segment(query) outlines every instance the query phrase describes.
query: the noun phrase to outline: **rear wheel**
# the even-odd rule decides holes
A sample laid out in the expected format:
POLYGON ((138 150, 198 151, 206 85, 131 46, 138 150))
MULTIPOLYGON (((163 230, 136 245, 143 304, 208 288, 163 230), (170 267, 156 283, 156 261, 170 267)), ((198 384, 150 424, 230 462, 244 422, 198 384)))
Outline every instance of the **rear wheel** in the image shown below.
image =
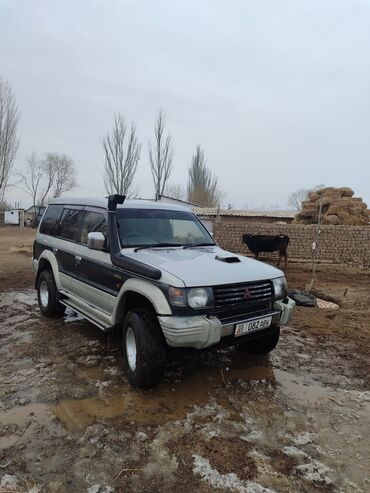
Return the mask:
POLYGON ((163 375, 166 358, 166 345, 155 313, 150 308, 145 307, 141 308, 136 308, 128 312, 124 320, 122 344, 127 377, 131 385, 137 388, 149 388, 154 386, 159 383, 163 375))
POLYGON ((41 272, 38 278, 37 287, 38 302, 40 310, 44 316, 53 318, 62 317, 65 311, 66 307, 59 302, 57 296, 57 290, 52 272, 48 270, 44 270, 46 271, 41 272))
POLYGON ((279 340, 280 332, 280 327, 276 325, 271 332, 256 339, 242 343, 238 346, 238 350, 247 352, 251 354, 260 355, 267 354, 273 350, 276 346, 279 340))

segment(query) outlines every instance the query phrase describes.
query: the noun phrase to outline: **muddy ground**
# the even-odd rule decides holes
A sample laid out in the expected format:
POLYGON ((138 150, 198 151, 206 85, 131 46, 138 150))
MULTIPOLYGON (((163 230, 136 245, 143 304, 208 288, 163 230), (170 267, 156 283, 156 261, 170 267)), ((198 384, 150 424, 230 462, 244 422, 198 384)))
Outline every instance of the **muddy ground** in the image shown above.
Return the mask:
MULTIPOLYGON (((370 394, 369 387, 370 317, 370 272, 345 266, 319 265, 316 289, 340 302, 339 310, 297 308, 291 325, 283 330, 278 348, 268 357, 251 357, 232 350, 176 351, 171 353, 163 384, 153 390, 139 393, 129 387, 123 373, 119 343, 70 312, 60 321, 40 317, 30 270, 30 247, 34 231, 0 227, 0 491, 65 492, 207 492, 222 491, 255 493, 270 492, 370 492, 370 394)), ((309 265, 293 264, 286 268, 290 288, 304 288, 309 278, 309 265)))

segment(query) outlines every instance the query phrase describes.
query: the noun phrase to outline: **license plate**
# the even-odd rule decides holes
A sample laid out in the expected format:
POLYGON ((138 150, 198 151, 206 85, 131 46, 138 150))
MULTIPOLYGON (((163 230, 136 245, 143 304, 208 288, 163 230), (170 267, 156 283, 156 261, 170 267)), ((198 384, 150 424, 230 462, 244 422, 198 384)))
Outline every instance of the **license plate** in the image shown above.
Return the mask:
POLYGON ((237 324, 235 330, 235 337, 241 336, 246 334, 252 332, 266 328, 270 327, 272 319, 272 316, 267 316, 269 317, 265 317, 237 324))

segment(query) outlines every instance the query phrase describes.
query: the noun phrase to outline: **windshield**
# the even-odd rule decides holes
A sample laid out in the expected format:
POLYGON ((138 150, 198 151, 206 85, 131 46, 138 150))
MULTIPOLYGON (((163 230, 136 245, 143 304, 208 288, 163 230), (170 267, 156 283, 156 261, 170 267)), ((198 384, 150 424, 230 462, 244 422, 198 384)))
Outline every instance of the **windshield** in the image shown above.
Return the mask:
POLYGON ((213 238, 195 215, 190 212, 170 210, 148 209, 128 209, 118 209, 116 215, 121 244, 123 248, 127 247, 154 246, 162 244, 170 244, 174 246, 179 246, 201 244, 215 245, 213 238))

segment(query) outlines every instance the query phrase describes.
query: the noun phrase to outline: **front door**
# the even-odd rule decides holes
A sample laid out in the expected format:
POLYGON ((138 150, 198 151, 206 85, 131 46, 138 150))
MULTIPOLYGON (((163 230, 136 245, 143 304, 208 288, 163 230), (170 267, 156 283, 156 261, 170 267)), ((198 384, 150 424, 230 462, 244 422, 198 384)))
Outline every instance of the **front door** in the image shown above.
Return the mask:
POLYGON ((113 275, 113 269, 108 249, 110 245, 106 244, 103 252, 87 248, 88 233, 93 232, 100 232, 104 234, 106 238, 108 230, 105 211, 98 208, 87 208, 84 215, 81 232, 81 237, 79 242, 76 246, 76 257, 78 264, 76 267, 76 281, 78 288, 80 298, 86 303, 110 316, 113 310, 118 292, 117 284, 113 275))

